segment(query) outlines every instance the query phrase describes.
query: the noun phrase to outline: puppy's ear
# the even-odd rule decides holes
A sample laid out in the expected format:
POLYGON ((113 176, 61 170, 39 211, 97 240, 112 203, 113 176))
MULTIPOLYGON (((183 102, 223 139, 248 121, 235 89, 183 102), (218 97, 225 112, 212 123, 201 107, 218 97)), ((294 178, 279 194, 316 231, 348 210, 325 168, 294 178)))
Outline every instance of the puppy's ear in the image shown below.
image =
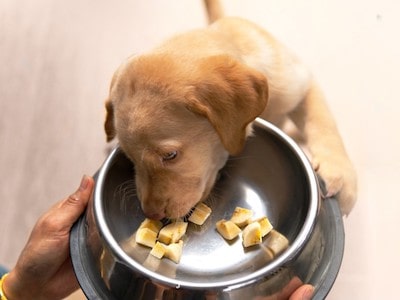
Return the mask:
POLYGON ((261 114, 267 104, 268 92, 267 78, 264 75, 256 70, 249 67, 228 56, 222 55, 207 58, 201 63, 196 77, 196 81, 191 84, 192 90, 188 99, 188 106, 189 110, 207 117, 217 132, 224 146, 229 153, 233 155, 240 153, 244 146, 246 135, 246 128, 255 118, 261 114))
POLYGON ((105 102, 106 113, 106 117, 104 125, 104 129, 106 134, 106 138, 107 142, 109 142, 115 138, 116 134, 115 125, 114 108, 114 104, 112 99, 111 96, 113 92, 113 88, 116 86, 117 78, 119 74, 119 69, 117 69, 117 70, 113 75, 110 86, 109 93, 109 97, 105 102))
POLYGON ((106 113, 106 119, 104 125, 104 127, 106 135, 107 142, 110 142, 115 136, 116 135, 114 121, 114 107, 112 102, 109 98, 105 103, 106 113))

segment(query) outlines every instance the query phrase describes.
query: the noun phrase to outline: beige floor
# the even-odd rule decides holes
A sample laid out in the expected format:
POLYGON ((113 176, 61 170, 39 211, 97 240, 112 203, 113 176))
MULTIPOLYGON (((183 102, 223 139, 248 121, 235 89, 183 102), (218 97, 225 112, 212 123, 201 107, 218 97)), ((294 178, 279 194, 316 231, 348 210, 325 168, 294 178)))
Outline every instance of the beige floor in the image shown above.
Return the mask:
MULTIPOLYGON (((105 1, 1 0, 0 5, 0 207, 0 262, 12 268, 36 219, 53 203, 73 191, 84 173, 92 174, 104 160, 106 148, 102 126, 104 114, 103 106, 112 72, 121 61, 132 53, 142 52, 173 33, 205 25, 205 19, 201 1, 131 1, 105 1)), ((249 18, 266 27, 299 54, 311 67, 326 92, 330 106, 336 117, 350 155, 353 159, 359 174, 359 201, 353 212, 345 222, 346 232, 346 248, 342 269, 328 299, 395 299, 397 294, 397 274, 400 267, 400 241, 398 232, 400 204, 396 190, 399 184, 400 162, 399 116, 400 56, 400 41, 398 37, 400 2, 395 0, 345 1, 288 1, 228 1, 223 3, 228 13, 249 18)))

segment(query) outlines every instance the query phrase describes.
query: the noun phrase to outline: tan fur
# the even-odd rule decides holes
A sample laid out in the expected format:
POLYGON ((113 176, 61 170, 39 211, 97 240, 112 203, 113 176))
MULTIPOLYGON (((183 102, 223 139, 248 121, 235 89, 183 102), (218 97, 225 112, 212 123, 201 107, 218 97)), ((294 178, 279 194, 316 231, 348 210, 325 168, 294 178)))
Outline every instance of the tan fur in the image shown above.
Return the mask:
POLYGON ((154 218, 170 217, 174 218, 183 216, 199 201, 208 196, 219 170, 225 163, 229 154, 236 155, 242 150, 251 122, 259 115, 280 126, 286 119, 291 119, 301 132, 319 173, 326 182, 328 196, 337 194, 344 215, 349 213, 354 203, 356 195, 356 178, 354 170, 346 154, 335 124, 324 102, 323 96, 307 68, 289 51, 264 30, 249 21, 237 18, 222 18, 205 29, 192 31, 174 37, 149 53, 129 58, 115 73, 106 106, 108 113, 105 127, 109 141, 116 135, 123 150, 135 164, 137 191, 145 214, 154 218), (178 154, 171 159, 171 154, 178 154))

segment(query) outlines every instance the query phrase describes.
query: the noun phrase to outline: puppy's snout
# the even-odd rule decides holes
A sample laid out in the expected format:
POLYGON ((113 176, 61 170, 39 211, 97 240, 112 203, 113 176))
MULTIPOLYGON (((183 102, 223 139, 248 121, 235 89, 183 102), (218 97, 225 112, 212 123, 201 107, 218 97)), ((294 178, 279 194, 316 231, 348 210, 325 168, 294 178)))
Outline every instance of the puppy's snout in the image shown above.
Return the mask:
POLYGON ((149 199, 145 200, 147 201, 142 201, 141 205, 142 207, 143 212, 147 218, 149 218, 155 220, 160 220, 166 217, 166 215, 164 207, 161 205, 156 205, 157 201, 152 201, 149 199))
POLYGON ((153 197, 150 195, 146 196, 148 197, 143 197, 139 198, 141 203, 141 205, 144 215, 148 218, 155 220, 160 220, 166 217, 165 206, 165 202, 160 199, 153 197))
POLYGON ((150 219, 155 220, 161 220, 166 217, 164 213, 145 213, 145 216, 150 219))

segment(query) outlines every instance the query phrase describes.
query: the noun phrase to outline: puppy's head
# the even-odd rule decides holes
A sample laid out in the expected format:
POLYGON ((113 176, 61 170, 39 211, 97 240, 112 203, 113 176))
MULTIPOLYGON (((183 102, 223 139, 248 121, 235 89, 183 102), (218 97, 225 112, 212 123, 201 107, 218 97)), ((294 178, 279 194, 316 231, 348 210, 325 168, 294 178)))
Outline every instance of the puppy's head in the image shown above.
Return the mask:
POLYGON ((249 125, 264 109, 267 101, 267 83, 264 76, 227 56, 216 56, 188 62, 181 58, 176 58, 166 55, 150 55, 132 59, 120 68, 113 77, 109 98, 106 103, 107 114, 105 129, 108 141, 117 136, 121 148, 135 164, 137 194, 144 212, 147 216, 156 219, 167 218, 177 218, 186 215, 195 204, 207 197, 215 182, 218 171, 223 167, 229 155, 238 154, 243 148, 249 125))

